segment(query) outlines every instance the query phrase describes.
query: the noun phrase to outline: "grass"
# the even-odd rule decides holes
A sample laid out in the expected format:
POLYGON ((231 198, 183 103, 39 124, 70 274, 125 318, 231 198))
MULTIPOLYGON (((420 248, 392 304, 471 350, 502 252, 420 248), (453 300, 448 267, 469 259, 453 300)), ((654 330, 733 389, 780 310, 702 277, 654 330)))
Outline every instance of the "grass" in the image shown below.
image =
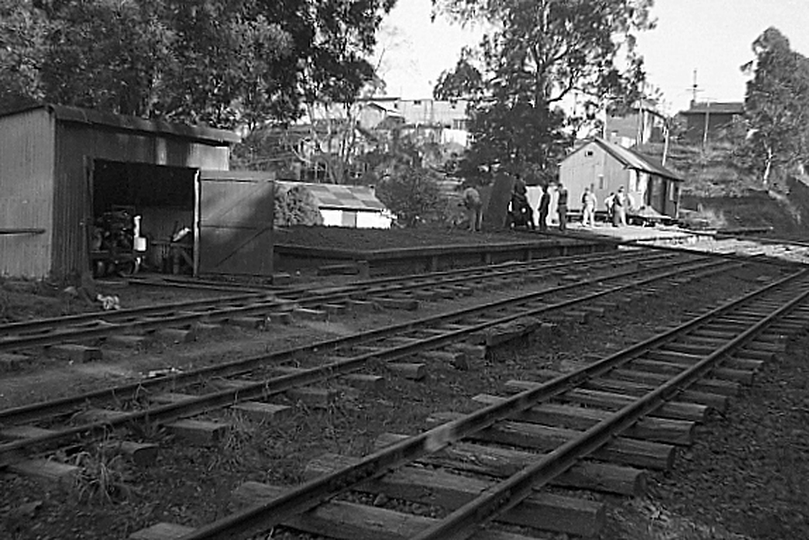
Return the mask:
POLYGON ((75 480, 79 499, 94 502, 109 503, 130 498, 133 492, 133 487, 129 484, 130 478, 129 464, 116 446, 115 441, 105 440, 98 444, 65 458, 65 463, 79 467, 80 471, 75 480))

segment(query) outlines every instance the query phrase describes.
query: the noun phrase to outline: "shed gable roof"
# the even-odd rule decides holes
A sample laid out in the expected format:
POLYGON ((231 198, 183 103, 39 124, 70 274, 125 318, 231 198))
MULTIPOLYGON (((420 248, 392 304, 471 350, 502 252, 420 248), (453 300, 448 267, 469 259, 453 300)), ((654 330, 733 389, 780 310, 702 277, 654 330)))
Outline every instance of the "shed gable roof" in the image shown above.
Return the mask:
POLYGON ((378 212, 386 210, 385 206, 375 195, 372 189, 366 186, 360 186, 293 182, 277 182, 285 191, 296 186, 304 186, 314 197, 320 209, 328 209, 353 210, 378 212))
POLYGON ((0 114, 0 118, 32 110, 43 109, 54 116, 58 121, 110 127, 128 131, 146 132, 225 144, 239 143, 242 138, 234 132, 202 126, 194 126, 186 124, 128 116, 102 112, 90 109, 50 104, 41 104, 0 114))
POLYGON ((574 154, 593 144, 598 146, 619 162, 626 168, 636 170, 676 181, 683 181, 683 178, 678 174, 666 168, 656 160, 639 152, 610 143, 600 138, 594 138, 588 143, 584 144, 572 152, 565 160, 574 154))

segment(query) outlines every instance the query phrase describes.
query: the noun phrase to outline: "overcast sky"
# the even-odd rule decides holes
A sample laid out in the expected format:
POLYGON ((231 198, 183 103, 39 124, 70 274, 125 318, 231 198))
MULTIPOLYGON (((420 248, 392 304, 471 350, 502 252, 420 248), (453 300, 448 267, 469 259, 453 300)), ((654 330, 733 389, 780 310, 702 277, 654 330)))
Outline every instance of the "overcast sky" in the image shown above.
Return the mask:
MULTIPOLYGON (((787 36, 793 50, 809 57, 809 0, 656 0, 652 12, 657 21, 657 28, 639 36, 639 51, 645 58, 649 82, 663 91, 669 114, 688 107, 695 69, 697 71, 698 99, 716 101, 743 101, 746 78, 739 69, 741 65, 753 59, 751 44, 768 26, 774 26, 787 36)), ((462 45, 478 43, 480 30, 459 28, 440 19, 430 23, 430 0, 400 0, 385 24, 391 29, 381 37, 386 51, 382 59, 382 72, 388 84, 388 94, 409 99, 431 98, 432 89, 441 72, 454 66, 462 45)))

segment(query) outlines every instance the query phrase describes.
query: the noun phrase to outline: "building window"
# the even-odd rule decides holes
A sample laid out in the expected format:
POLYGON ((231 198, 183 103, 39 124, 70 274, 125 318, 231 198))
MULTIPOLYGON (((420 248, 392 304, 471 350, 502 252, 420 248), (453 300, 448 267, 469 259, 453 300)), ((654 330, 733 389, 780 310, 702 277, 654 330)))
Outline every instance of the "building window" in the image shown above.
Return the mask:
POLYGON ((585 152, 585 156, 587 157, 591 157, 595 154, 594 153, 592 150, 586 150, 585 152))
POLYGON ((414 100, 413 105, 416 106, 420 106, 421 104, 421 100, 414 100))
POLYGON ((452 122, 452 129, 461 130, 465 130, 467 129, 466 120, 464 119, 453 119, 452 122))
POLYGON ((669 200, 673 202, 677 202, 677 197, 679 190, 679 185, 673 182, 671 184, 671 189, 668 190, 669 194, 669 200))
POLYGON ((600 174, 599 176, 598 174, 598 189, 603 190, 604 188, 604 176, 600 174))

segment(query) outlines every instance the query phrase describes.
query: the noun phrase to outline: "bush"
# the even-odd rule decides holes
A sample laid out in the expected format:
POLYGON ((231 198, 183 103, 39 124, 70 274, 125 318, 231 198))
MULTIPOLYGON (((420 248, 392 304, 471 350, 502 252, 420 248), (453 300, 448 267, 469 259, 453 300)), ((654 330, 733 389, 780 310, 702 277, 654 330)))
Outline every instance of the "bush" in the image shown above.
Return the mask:
POLYGON ((295 186, 285 192, 277 183, 275 189, 274 226, 281 226, 304 225, 308 226, 323 225, 323 219, 314 196, 303 186, 295 186))
POLYGON ((441 221, 444 217, 445 206, 446 202, 441 192, 435 177, 427 169, 411 167, 402 167, 381 181, 376 192, 379 199, 396 215, 398 223, 407 227, 413 227, 420 223, 441 221))

